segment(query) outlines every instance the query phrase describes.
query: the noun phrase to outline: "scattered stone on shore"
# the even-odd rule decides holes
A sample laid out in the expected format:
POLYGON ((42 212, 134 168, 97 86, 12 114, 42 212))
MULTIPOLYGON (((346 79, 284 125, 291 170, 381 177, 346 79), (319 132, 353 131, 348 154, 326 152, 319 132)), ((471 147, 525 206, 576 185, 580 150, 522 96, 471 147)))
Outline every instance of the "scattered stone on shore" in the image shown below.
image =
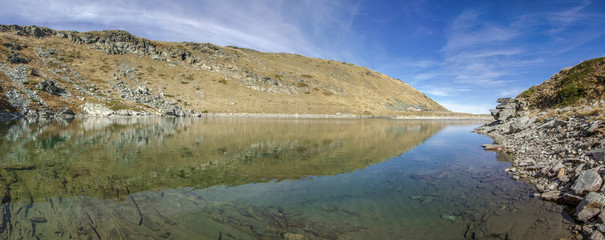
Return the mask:
POLYGON ((592 171, 585 171, 577 178, 575 183, 573 184, 571 188, 574 192, 576 194, 581 195, 585 195, 590 192, 594 192, 598 191, 601 187, 603 180, 601 176, 596 172, 592 171))
POLYGON ((457 218, 453 215, 445 214, 441 214, 440 217, 445 220, 453 221, 457 218))
POLYGON ((575 215, 578 220, 585 222, 599 214, 601 212, 601 208, 605 205, 605 197, 602 193, 591 192, 585 196, 576 209, 575 215))
MULTIPOLYGON (((495 121, 474 130, 478 133, 491 137, 495 143, 482 145, 487 150, 495 150, 500 154, 514 153, 513 165, 506 169, 515 181, 522 179, 535 186, 537 193, 533 196, 548 201, 566 204, 577 210, 573 218, 584 223, 581 231, 585 237, 602 236, 599 226, 603 225, 602 229, 605 230, 605 221, 595 218, 605 206, 605 189, 603 176, 605 176, 605 143, 604 136, 605 128, 602 120, 605 116, 605 113, 577 116, 573 107, 560 108, 553 111, 561 115, 565 114, 565 118, 558 116, 547 117, 546 112, 529 112, 525 101, 520 98, 501 98, 496 109, 490 110, 495 121)), ((585 105, 599 109, 605 108, 605 101, 595 101, 585 105)))

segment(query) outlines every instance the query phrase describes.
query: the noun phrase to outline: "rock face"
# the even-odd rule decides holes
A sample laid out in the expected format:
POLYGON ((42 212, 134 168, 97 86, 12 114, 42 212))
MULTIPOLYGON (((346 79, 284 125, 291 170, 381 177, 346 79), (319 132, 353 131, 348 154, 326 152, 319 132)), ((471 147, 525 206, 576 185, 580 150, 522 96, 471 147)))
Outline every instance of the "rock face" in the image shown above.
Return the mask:
POLYGON ((490 109, 490 113, 495 119, 501 123, 503 123, 512 118, 519 116, 520 111, 526 110, 526 103, 522 99, 510 98, 500 98, 496 101, 500 104, 494 109, 490 109))

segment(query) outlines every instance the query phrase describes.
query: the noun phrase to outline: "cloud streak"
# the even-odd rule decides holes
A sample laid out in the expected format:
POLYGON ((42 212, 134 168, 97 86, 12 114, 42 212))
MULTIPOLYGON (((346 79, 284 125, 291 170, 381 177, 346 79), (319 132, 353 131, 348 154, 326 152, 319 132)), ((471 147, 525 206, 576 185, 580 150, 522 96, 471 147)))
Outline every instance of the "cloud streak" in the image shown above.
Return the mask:
POLYGON ((33 0, 35 1, 11 1, 6 9, 20 9, 11 13, 0 11, 4 15, 19 20, 18 24, 40 24, 54 28, 72 29, 74 25, 80 26, 81 31, 100 30, 111 28, 123 29, 155 40, 209 42, 221 45, 233 45, 271 52, 288 52, 320 57, 330 57, 337 58, 341 56, 325 50, 337 44, 345 47, 349 44, 341 41, 353 34, 351 27, 358 10, 356 4, 350 4, 346 1, 332 1, 322 4, 311 1, 299 1, 279 2, 264 0, 238 1, 195 1, 179 2, 154 0, 148 1, 137 0, 121 1, 94 1, 86 2, 70 0, 66 1, 51 0, 47 1, 33 0))

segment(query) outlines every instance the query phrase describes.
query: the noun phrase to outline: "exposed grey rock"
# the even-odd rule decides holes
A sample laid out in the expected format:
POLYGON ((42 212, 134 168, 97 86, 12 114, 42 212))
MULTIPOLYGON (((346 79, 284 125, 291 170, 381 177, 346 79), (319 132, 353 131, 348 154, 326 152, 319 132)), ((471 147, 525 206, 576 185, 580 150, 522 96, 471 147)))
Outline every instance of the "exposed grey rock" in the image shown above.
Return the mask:
POLYGON ((533 123, 535 122, 536 118, 536 117, 531 118, 531 120, 528 116, 524 116, 514 120, 510 125, 510 128, 509 133, 515 133, 527 128, 533 123))
POLYGON ((523 99, 511 98, 500 98, 496 101, 501 104, 496 106, 496 109, 490 109, 490 113, 495 119, 501 123, 505 122, 512 118, 519 116, 521 111, 525 109, 526 104, 523 99))
POLYGON ((40 38, 48 36, 55 33, 54 32, 54 31, 50 29, 42 27, 33 26, 29 26, 7 25, 0 25, 0 32, 15 31, 17 32, 17 35, 24 36, 32 36, 38 38, 40 38))
POLYGON ((595 160, 601 162, 605 162, 605 149, 601 148, 593 151, 588 152, 587 155, 591 155, 595 160))
POLYGON ((605 197, 602 193, 589 192, 584 198, 581 202, 576 209, 575 215, 578 220, 585 222, 597 215, 601 212, 601 208, 605 205, 605 197))
POLYGON ((90 103, 88 102, 83 104, 79 107, 81 108, 83 113, 87 115, 96 116, 109 116, 113 114, 115 112, 108 108, 103 105, 95 103, 90 103))
POLYGON ((595 231, 590 235, 589 239, 592 240, 605 240, 605 238, 601 232, 599 231, 595 231))
POLYGON ((21 57, 19 53, 13 53, 13 54, 8 55, 6 60, 11 63, 18 64, 26 64, 30 61, 28 59, 21 57))
POLYGON ((7 91, 5 95, 9 103, 12 107, 16 109, 21 110, 25 109, 28 105, 29 101, 23 97, 21 93, 18 91, 14 89, 9 89, 11 90, 7 91))
POLYGON ((563 121, 555 119, 554 119, 550 121, 542 124, 537 127, 538 129, 545 128, 552 128, 560 126, 564 126, 566 123, 563 121))
POLYGON ((562 196, 560 191, 547 191, 549 192, 545 192, 540 195, 541 199, 548 201, 558 201, 562 196))
POLYGON ((587 132, 594 133, 596 129, 600 126, 601 122, 600 120, 596 120, 598 121, 594 121, 587 130, 587 132))
POLYGON ((10 50, 17 51, 21 50, 27 46, 23 46, 17 43, 4 43, 3 46, 4 46, 10 50))
POLYGON ((55 81, 51 80, 45 80, 41 82, 37 84, 36 83, 36 88, 42 91, 46 92, 50 94, 58 94, 64 91, 61 87, 59 87, 57 83, 55 81))
POLYGON ((70 119, 75 117, 75 113, 70 109, 66 107, 63 107, 61 110, 57 111, 57 113, 55 115, 57 118, 70 119))
MULTIPOLYGON (((534 186, 537 192, 533 195, 544 200, 562 202, 573 207, 578 205, 576 215, 577 219, 584 222, 591 219, 600 212, 605 202, 602 192, 605 192, 605 186, 600 173, 605 163, 605 142, 601 129, 602 125, 599 118, 605 115, 593 116, 575 116, 570 112, 575 108, 568 107, 556 110, 557 114, 565 112, 570 116, 564 121, 557 116, 542 123, 530 122, 528 116, 522 112, 528 109, 522 104, 517 105, 517 116, 504 120, 498 118, 503 109, 515 109, 509 105, 513 100, 507 99, 502 101, 498 108, 490 111, 499 124, 488 124, 476 129, 476 132, 491 137, 496 142, 507 147, 507 151, 513 152, 513 164, 518 170, 514 172, 513 179, 517 180, 521 178, 534 186)), ((589 221, 583 225, 584 233, 587 238, 597 226, 589 221)), ((605 107, 605 103, 600 106, 600 102, 591 107, 605 107)), ((546 116, 544 112, 536 116, 546 116)))
POLYGON ((574 192, 575 194, 580 195, 584 195, 590 192, 595 192, 599 190, 600 189, 603 182, 603 178, 596 172, 592 171, 589 170, 582 173, 578 178, 571 188, 574 192))

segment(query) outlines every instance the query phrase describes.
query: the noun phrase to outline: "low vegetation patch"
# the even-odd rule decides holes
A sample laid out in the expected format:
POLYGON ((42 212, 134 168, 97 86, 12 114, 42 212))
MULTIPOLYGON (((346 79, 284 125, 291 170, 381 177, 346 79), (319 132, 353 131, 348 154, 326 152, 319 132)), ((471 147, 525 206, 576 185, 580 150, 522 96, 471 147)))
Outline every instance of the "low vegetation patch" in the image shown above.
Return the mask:
POLYGON ((602 99, 603 89, 605 86, 605 58, 597 58, 591 60, 585 61, 569 69, 565 69, 540 85, 533 86, 527 90, 521 93, 518 97, 527 99, 532 107, 544 109, 553 107, 558 108, 575 105, 580 101, 584 99, 602 99))
POLYGON ((114 111, 116 111, 124 109, 129 109, 129 106, 121 102, 123 101, 115 100, 110 100, 107 104, 110 109, 114 111))

